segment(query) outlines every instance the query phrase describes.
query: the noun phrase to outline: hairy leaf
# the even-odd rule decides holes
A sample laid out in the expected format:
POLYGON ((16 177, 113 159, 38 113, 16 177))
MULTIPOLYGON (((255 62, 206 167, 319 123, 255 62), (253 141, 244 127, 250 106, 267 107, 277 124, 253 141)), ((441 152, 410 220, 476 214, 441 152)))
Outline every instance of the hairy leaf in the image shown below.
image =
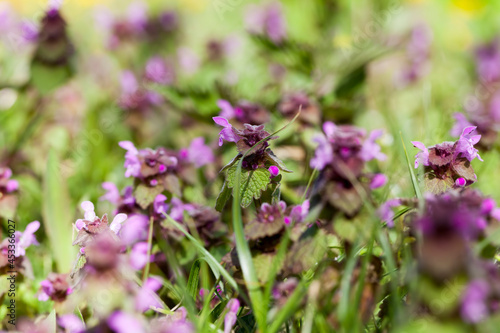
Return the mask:
MULTIPOLYGON (((270 173, 267 169, 259 168, 255 170, 248 170, 242 169, 240 176, 240 187, 241 207, 246 208, 252 203, 253 199, 259 199, 262 193, 267 187, 270 182, 270 173)), ((226 181, 229 188, 233 188, 233 197, 236 177, 237 166, 233 166, 227 169, 226 176, 226 181)))

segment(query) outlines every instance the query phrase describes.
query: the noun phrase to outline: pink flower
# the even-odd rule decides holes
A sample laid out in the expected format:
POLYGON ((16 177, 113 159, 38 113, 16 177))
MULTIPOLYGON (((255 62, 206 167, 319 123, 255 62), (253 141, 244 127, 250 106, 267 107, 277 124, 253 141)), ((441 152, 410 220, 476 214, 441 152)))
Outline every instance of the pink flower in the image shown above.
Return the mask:
POLYGON ((188 160, 188 162, 192 163, 198 168, 203 166, 214 162, 214 155, 212 150, 209 146, 205 145, 204 141, 205 141, 203 137, 197 137, 191 141, 190 146, 186 149, 181 150, 180 155, 188 160))
POLYGON ((474 145, 478 143, 481 138, 481 135, 471 135, 476 130, 477 126, 470 126, 463 129, 461 136, 457 142, 456 153, 459 154, 461 153, 463 157, 470 161, 477 157, 481 161, 483 161, 479 155, 478 150, 474 148, 474 145))
POLYGON ((237 314, 240 307, 240 303, 237 299, 233 298, 228 303, 226 307, 229 311, 226 314, 224 318, 224 333, 230 333, 232 328, 236 322, 237 320, 237 314))
POLYGON ((428 150, 423 143, 416 141, 411 141, 411 143, 422 151, 416 154, 415 159, 415 168, 417 168, 421 162, 424 166, 428 166, 429 164, 429 154, 428 150))
POLYGON ((273 178, 279 175, 280 171, 278 167, 276 166, 270 166, 268 170, 269 171, 271 175, 270 174, 270 178, 273 178))
POLYGON ((25 256, 25 250, 31 245, 39 245, 34 234, 38 230, 40 226, 40 221, 33 221, 27 225, 24 232, 15 231, 16 242, 15 255, 16 257, 25 256))
POLYGON ((152 306, 162 308, 162 304, 158 301, 158 297, 155 292, 160 289, 162 285, 162 281, 158 278, 154 277, 149 277, 144 284, 137 294, 135 298, 135 307, 137 311, 143 312, 147 310, 152 306))
POLYGON ((231 124, 230 125, 228 121, 226 118, 220 117, 213 117, 214 122, 218 125, 224 127, 222 131, 219 134, 219 146, 222 146, 224 140, 230 142, 237 142, 241 139, 240 137, 235 131, 231 124))
POLYGON ((384 174, 380 173, 374 175, 371 181, 370 186, 371 189, 376 189, 383 186, 387 183, 387 178, 384 174))

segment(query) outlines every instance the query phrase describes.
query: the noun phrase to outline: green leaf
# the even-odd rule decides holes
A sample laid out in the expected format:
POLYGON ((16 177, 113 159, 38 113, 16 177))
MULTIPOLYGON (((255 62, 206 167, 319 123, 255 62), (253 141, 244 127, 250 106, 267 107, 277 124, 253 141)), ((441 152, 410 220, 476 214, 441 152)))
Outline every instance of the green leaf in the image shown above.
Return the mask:
POLYGON ((263 253, 257 255, 253 257, 253 261, 257 276, 258 280, 263 284, 267 282, 268 280, 269 275, 270 271, 269 269, 273 263, 273 259, 275 255, 271 253, 263 253))
POLYGON ((293 173, 294 172, 288 169, 287 169, 283 162, 275 155, 271 149, 267 149, 266 151, 266 155, 265 156, 267 161, 271 164, 276 166, 283 172, 289 173, 293 173))
MULTIPOLYGON (((261 168, 254 170, 249 170, 241 169, 241 172, 239 176, 239 185, 241 201, 241 207, 246 208, 252 203, 253 199, 259 199, 262 193, 267 187, 270 182, 270 173, 267 169, 261 168)), ((233 188, 233 198, 235 193, 235 189, 237 166, 231 166, 226 173, 226 180, 228 188, 233 188)))
POLYGON ((205 247, 197 240, 181 225, 167 214, 164 213, 164 215, 171 224, 172 224, 186 236, 193 244, 203 256, 205 260, 209 265, 214 273, 216 277, 223 276, 226 280, 235 290, 239 290, 238 284, 236 282, 232 277, 222 266, 217 259, 215 259, 205 247))
POLYGON ((52 67, 46 66, 37 62, 34 62, 31 67, 31 81, 34 86, 43 94, 47 94, 56 88, 64 83, 71 75, 71 71, 68 66, 56 67, 52 67))
POLYGON ((453 187, 454 183, 452 178, 450 177, 446 177, 445 179, 441 179, 437 178, 431 173, 428 173, 424 175, 424 181, 425 189, 429 192, 433 193, 434 194, 438 194, 446 192, 447 190, 453 187))
POLYGON ((221 213, 228 199, 230 198, 232 190, 227 186, 227 181, 225 181, 221 190, 216 200, 216 204, 215 209, 221 213))
POLYGON ((142 209, 146 209, 150 204, 154 202, 154 200, 158 194, 160 194, 163 190, 162 186, 155 186, 153 187, 147 186, 143 184, 139 184, 134 191, 134 197, 135 197, 138 204, 142 209))
POLYGON ((452 165, 453 170, 461 177, 465 178, 467 180, 472 181, 476 181, 476 176, 470 162, 466 159, 465 158, 461 158, 454 161, 452 165))
POLYGON ((71 278, 73 278, 75 274, 77 274, 85 265, 87 261, 85 256, 81 254, 79 254, 74 266, 74 267, 70 275, 71 278))
POLYGON ((198 260, 195 260, 191 268, 191 269, 187 285, 188 293, 192 296, 194 300, 196 300, 198 293, 199 274, 200 272, 200 263, 201 263, 200 259, 196 259, 198 260))
POLYGON ((56 262, 59 273, 67 273, 72 268, 72 264, 76 254, 71 242, 72 236, 72 216, 69 211, 70 204, 68 190, 60 169, 60 161, 54 150, 50 150, 48 156, 47 165, 45 173, 43 187, 44 191, 43 212, 43 225, 50 241, 49 243, 56 262))

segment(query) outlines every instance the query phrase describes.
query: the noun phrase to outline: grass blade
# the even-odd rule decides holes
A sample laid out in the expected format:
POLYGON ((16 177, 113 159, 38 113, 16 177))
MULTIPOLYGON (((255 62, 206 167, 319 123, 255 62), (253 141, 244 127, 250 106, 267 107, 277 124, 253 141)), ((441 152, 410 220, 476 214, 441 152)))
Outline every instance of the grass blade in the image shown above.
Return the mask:
POLYGON ((410 161, 406 147, 403 138, 401 131, 400 134, 402 142, 402 143, 406 158, 408 168, 410 175, 411 180, 415 193, 416 196, 419 200, 423 198, 417 179, 415 175, 414 170, 410 161))

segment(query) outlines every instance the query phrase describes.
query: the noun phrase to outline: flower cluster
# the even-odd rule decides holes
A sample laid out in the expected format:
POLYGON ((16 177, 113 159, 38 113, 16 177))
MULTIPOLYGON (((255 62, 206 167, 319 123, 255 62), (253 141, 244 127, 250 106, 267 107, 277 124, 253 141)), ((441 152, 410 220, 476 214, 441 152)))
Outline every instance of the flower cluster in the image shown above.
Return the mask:
POLYGON ((363 129, 348 125, 336 125, 331 122, 325 122, 322 128, 326 136, 318 136, 314 139, 318 144, 314 156, 310 162, 310 166, 321 171, 315 187, 316 193, 320 193, 323 201, 327 201, 333 206, 350 216, 354 215, 362 205, 362 201, 358 191, 355 187, 356 183, 367 184, 369 188, 374 189, 385 185, 386 177, 380 174, 365 174, 364 170, 366 162, 376 159, 383 161, 387 157, 381 151, 380 147, 375 141, 381 137, 383 133, 379 130, 372 131, 368 137, 363 129))
POLYGON ((428 190, 434 193, 440 193, 445 191, 449 188, 458 188, 470 185, 478 179, 469 163, 476 158, 482 161, 477 149, 473 147, 481 140, 481 135, 477 135, 473 134, 476 128, 472 125, 463 129, 459 139, 455 142, 444 142, 431 147, 426 147, 422 142, 413 141, 412 144, 421 150, 415 157, 415 168, 417 168, 420 164, 424 166, 425 184, 428 190))
POLYGON ((57 302, 61 302, 65 300, 68 295, 72 293, 72 289, 69 285, 67 278, 68 278, 67 274, 50 273, 47 278, 47 279, 40 282, 40 290, 37 298, 41 301, 46 301, 50 299, 57 302))

